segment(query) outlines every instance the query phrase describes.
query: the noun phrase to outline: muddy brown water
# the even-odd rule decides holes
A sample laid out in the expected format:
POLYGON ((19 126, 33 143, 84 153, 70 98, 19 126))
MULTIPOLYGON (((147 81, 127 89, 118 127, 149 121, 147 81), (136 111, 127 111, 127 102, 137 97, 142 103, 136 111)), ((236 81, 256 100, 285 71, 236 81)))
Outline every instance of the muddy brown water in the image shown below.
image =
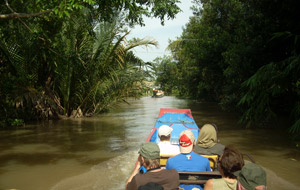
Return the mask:
POLYGON ((300 172, 299 152, 292 145, 283 131, 278 129, 244 129, 237 125, 237 117, 233 114, 224 112, 214 103, 198 103, 166 96, 162 98, 145 97, 138 100, 129 100, 130 104, 121 104, 113 108, 110 112, 92 118, 70 119, 31 124, 21 129, 7 130, 0 131, 0 189, 45 190, 102 190, 113 189, 117 190, 124 189, 124 184, 131 172, 137 157, 137 151, 139 146, 147 137, 157 118, 160 108, 190 108, 199 127, 208 122, 213 122, 217 124, 219 129, 219 137, 222 144, 233 144, 242 152, 251 155, 255 161, 266 169, 268 177, 268 189, 289 190, 300 189, 299 170, 300 172))

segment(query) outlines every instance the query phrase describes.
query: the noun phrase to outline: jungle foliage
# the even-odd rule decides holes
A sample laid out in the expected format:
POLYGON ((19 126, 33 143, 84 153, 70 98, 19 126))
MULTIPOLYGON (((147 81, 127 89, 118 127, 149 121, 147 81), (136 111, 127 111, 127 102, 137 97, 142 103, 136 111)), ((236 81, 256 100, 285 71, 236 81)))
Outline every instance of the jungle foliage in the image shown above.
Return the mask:
POLYGON ((129 27, 138 24, 143 25, 143 16, 151 16, 160 18, 162 23, 167 19, 172 19, 180 10, 176 4, 177 0, 160 1, 156 0, 83 0, 61 1, 55 0, 51 1, 43 0, 6 0, 0 4, 0 126, 19 125, 25 121, 56 118, 61 115, 69 116, 90 115, 106 110, 112 104, 129 96, 140 97, 145 89, 143 83, 148 75, 143 68, 143 61, 136 57, 131 50, 138 46, 157 46, 157 41, 144 39, 127 39, 129 32, 129 27))
POLYGON ((169 46, 174 60, 167 58, 161 58, 161 66, 157 80, 168 92, 171 85, 179 95, 201 100, 217 101, 224 109, 241 113, 241 122, 247 123, 249 127, 253 124, 257 126, 268 123, 275 124, 277 116, 288 116, 290 123, 286 124, 290 132, 296 136, 300 134, 300 40, 300 13, 298 9, 300 5, 299 1, 295 0, 280 1, 258 0, 194 0, 193 14, 181 35, 177 40, 170 42, 169 46), (177 77, 169 77, 171 73, 177 77))

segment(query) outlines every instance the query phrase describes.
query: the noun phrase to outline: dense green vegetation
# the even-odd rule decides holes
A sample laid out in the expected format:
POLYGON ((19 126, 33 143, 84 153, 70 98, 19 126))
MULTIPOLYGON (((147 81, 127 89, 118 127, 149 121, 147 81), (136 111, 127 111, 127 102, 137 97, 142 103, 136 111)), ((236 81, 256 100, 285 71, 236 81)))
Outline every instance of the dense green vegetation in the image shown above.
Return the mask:
POLYGON ((297 136, 300 132, 300 36, 300 14, 299 10, 300 2, 296 0, 279 1, 259 0, 196 0, 193 9, 194 15, 186 26, 181 36, 176 40, 171 42, 169 47, 172 52, 172 59, 165 57, 156 60, 160 66, 156 67, 158 75, 157 81, 166 92, 174 92, 180 96, 190 97, 195 99, 217 101, 225 109, 241 113, 241 121, 247 123, 249 127, 254 125, 259 126, 268 123, 274 124, 279 116, 287 116, 290 122, 285 125, 293 135, 297 136))
POLYGON ((143 83, 147 74, 142 67, 144 62, 134 55, 131 49, 137 46, 157 45, 157 42, 144 39, 133 39, 128 41, 126 37, 129 33, 129 27, 137 24, 144 25, 143 16, 151 16, 160 18, 162 23, 167 19, 172 19, 180 10, 176 4, 177 0, 154 1, 150 0, 69 0, 62 1, 58 0, 49 1, 44 0, 6 0, 0 4, 0 126, 17 125, 30 120, 56 118, 61 115, 91 115, 103 111, 112 104, 123 99, 128 96, 140 96, 144 90, 143 83))
POLYGON ((68 0, 64 1, 28 0, 5 0, 0 7, 0 126, 19 125, 28 120, 56 118, 61 115, 91 115, 105 110, 114 103, 130 96, 140 96, 147 88, 144 83, 153 73, 157 75, 156 83, 168 94, 175 94, 182 97, 219 102, 224 109, 241 113, 241 122, 245 122, 249 126, 261 126, 267 123, 273 124, 279 116, 287 116, 289 121, 286 125, 291 133, 297 136, 300 132, 300 41, 300 24, 298 7, 300 3, 296 0, 279 1, 259 0, 194 0, 194 15, 187 24, 181 36, 169 45, 173 57, 158 58, 151 64, 152 70, 148 71, 142 67, 148 66, 131 51, 134 47, 141 46, 157 45, 156 41, 141 39, 128 40, 129 28, 137 24, 144 25, 143 16, 160 18, 163 25, 165 19, 172 19, 180 11, 176 4, 179 0, 68 0))

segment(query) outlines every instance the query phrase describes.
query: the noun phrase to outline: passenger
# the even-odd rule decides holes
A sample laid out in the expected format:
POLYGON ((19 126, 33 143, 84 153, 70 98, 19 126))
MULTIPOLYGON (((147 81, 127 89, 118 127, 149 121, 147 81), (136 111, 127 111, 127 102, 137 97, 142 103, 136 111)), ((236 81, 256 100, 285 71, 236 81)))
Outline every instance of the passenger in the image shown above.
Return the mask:
POLYGON ((136 167, 131 175, 127 181, 126 185, 126 189, 129 190, 138 190, 139 187, 144 185, 150 182, 158 183, 164 187, 164 190, 173 190, 178 189, 179 183, 179 175, 177 171, 175 170, 165 170, 160 168, 160 152, 159 148, 157 144, 152 142, 146 142, 148 143, 143 143, 139 151, 138 163, 136 167), (147 172, 143 174, 138 173, 141 166, 144 166, 147 170, 147 172))
POLYGON ((180 153, 179 147, 178 145, 174 145, 170 143, 171 133, 173 129, 167 125, 162 125, 158 130, 158 135, 160 139, 160 143, 159 141, 158 145, 160 149, 160 154, 163 155, 176 155, 180 153))
MULTIPOLYGON (((185 130, 180 133, 179 137, 180 151, 181 153, 175 156, 168 159, 166 165, 166 169, 175 169, 178 171, 211 171, 210 164, 208 159, 197 154, 193 152, 193 150, 195 143, 195 139, 193 133, 189 130, 185 130)), ((193 185, 180 184, 180 188, 182 188, 186 190, 190 190, 194 188, 204 189, 201 185, 191 184, 193 185)))
POLYGON ((150 182, 146 184, 139 187, 138 190, 164 190, 164 189, 160 184, 152 182, 150 182))
POLYGON ((238 190, 265 190, 267 189, 266 180, 266 173, 264 169, 258 165, 253 163, 247 163, 241 170, 234 173, 238 178, 238 190))
POLYGON ((206 182, 204 190, 236 190, 237 186, 237 178, 234 174, 234 172, 241 170, 244 164, 244 162, 242 154, 236 149, 232 146, 226 146, 224 150, 224 152, 220 159, 220 169, 219 169, 222 176, 222 178, 220 179, 211 179, 206 182))
POLYGON ((223 154, 225 146, 221 144, 218 143, 217 132, 217 128, 215 124, 204 124, 199 133, 197 141, 194 152, 195 152, 201 155, 217 155, 221 156, 223 154))

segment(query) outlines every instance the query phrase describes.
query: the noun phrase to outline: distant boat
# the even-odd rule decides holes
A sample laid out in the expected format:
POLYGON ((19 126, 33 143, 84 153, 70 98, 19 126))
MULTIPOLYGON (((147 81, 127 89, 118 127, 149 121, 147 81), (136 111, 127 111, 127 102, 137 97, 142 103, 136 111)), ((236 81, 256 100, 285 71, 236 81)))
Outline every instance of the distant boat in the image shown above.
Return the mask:
POLYGON ((160 98, 164 96, 164 92, 161 90, 153 89, 153 93, 152 97, 155 98, 160 98))

